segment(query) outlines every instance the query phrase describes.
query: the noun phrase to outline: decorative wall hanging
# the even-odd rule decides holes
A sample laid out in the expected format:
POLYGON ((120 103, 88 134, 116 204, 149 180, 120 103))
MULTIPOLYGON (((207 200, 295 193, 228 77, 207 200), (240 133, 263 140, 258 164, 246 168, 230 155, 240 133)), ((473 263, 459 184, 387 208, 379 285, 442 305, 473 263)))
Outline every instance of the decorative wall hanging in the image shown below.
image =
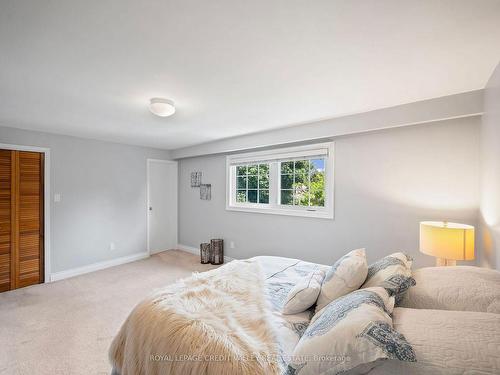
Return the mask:
POLYGON ((211 200, 211 184, 201 184, 200 187, 200 199, 203 200, 211 200))
POLYGON ((202 178, 202 172, 191 172, 191 187, 200 187, 202 178))

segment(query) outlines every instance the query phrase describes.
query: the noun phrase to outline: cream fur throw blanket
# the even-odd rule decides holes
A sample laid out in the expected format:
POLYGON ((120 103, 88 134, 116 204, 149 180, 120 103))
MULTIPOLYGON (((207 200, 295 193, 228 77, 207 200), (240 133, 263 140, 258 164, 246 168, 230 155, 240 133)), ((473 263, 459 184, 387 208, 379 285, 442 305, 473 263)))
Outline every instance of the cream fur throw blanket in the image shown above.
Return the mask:
POLYGON ((189 277, 157 291, 135 307, 112 342, 109 355, 112 364, 120 375, 163 375, 167 374, 198 375, 222 375, 226 374, 253 375, 262 374, 271 375, 280 373, 280 367, 277 360, 278 350, 265 293, 263 276, 258 263, 251 261, 234 261, 217 269, 202 273, 196 273, 189 277))

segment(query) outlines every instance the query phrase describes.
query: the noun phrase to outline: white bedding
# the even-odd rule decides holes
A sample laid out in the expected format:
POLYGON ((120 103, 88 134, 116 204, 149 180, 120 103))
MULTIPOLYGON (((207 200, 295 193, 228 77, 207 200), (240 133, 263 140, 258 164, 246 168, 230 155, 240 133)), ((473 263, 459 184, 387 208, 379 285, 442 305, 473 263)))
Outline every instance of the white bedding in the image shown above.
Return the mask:
POLYGON ((415 351, 417 362, 413 363, 397 361, 388 361, 370 371, 370 375, 428 375, 473 375, 500 374, 500 315, 491 313, 456 311, 396 308, 393 313, 393 325, 397 331, 403 334, 415 351))
POLYGON ((314 308, 297 314, 282 314, 282 308, 289 291, 298 282, 312 270, 316 268, 322 269, 326 272, 330 267, 325 265, 307 262, 296 259, 268 256, 261 256, 253 258, 259 262, 266 278, 266 287, 271 305, 282 357, 286 364, 302 335, 308 326, 314 313, 314 308))
POLYGON ((500 313, 500 272, 485 268, 466 266, 459 266, 455 267, 431 267, 418 269, 413 272, 413 277, 417 284, 409 290, 401 303, 401 307, 424 309, 430 309, 500 313))

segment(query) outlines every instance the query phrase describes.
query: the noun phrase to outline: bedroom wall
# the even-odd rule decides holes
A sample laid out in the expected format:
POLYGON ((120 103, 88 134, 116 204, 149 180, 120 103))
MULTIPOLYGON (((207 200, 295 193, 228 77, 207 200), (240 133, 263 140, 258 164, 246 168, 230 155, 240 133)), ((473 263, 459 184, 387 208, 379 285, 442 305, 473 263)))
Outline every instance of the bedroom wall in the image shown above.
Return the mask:
POLYGON ((500 269, 500 63, 494 72, 487 85, 484 95, 484 114, 482 118, 480 144, 481 156, 481 178, 480 229, 481 250, 479 254, 480 256, 480 264, 488 267, 500 269))
POLYGON ((404 250, 413 255, 417 266, 434 265, 435 259, 418 252, 419 221, 444 219, 476 225, 479 205, 479 137, 480 117, 476 116, 375 132, 339 137, 335 139, 335 220, 225 211, 225 155, 220 155, 181 159, 179 163, 179 240, 182 245, 196 247, 202 242, 215 237, 226 239, 226 255, 237 258, 242 258, 265 254, 300 258, 316 262, 331 263, 349 250, 366 246, 369 262, 398 250, 404 250), (212 183, 212 201, 199 200, 199 190, 189 186, 191 171, 203 171, 203 182, 212 183), (229 241, 234 241, 235 249, 229 248, 229 241))
POLYGON ((56 203, 51 199, 51 273, 71 269, 146 251, 147 232, 146 223, 146 158, 168 159, 169 155, 167 151, 98 141, 10 128, 0 126, 0 143, 43 147, 51 149, 51 187, 52 199, 55 193, 61 194, 61 202, 56 203), (116 247, 113 251, 109 250, 110 242, 114 242, 116 247))

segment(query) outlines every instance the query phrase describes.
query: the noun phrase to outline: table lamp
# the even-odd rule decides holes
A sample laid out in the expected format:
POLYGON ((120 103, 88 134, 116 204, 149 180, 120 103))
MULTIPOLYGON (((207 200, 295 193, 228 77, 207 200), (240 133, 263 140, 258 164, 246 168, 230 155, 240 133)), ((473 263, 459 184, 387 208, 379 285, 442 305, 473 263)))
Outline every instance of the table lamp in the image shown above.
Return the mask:
POLYGON ((456 223, 429 221, 420 222, 420 252, 436 257, 436 266, 455 266, 457 260, 474 260, 474 227, 469 225, 456 223))

